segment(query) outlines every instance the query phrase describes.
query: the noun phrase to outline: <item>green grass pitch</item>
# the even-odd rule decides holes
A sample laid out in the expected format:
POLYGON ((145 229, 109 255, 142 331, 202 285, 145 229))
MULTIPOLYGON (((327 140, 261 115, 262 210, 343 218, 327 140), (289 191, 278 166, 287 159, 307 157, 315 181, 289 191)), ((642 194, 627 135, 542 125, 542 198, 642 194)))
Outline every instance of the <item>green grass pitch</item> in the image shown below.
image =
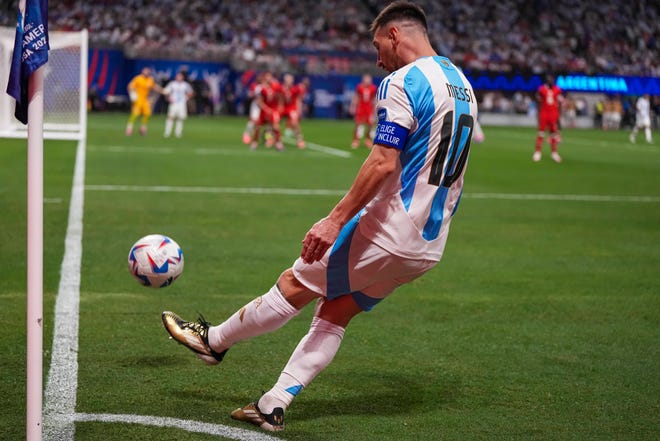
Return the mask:
MULTIPOLYGON (((443 261, 426 276, 402 288, 370 312, 354 319, 334 362, 295 401, 287 414, 287 430, 277 436, 290 441, 451 440, 652 440, 660 431, 660 147, 628 143, 625 131, 565 130, 560 148, 565 163, 553 164, 547 150, 541 163, 531 162, 535 129, 486 127, 486 142, 472 145, 462 202, 454 221, 443 261), (560 195, 589 195, 574 200, 560 195)), ((190 319, 199 311, 216 324, 257 295, 264 293, 299 253, 301 240, 308 228, 336 203, 338 195, 310 195, 121 191, 116 186, 200 187, 218 189, 265 188, 347 190, 367 152, 350 150, 351 122, 304 120, 304 130, 309 141, 351 153, 349 158, 290 146, 283 153, 262 149, 252 153, 239 142, 245 120, 234 118, 190 118, 183 139, 162 139, 163 117, 154 117, 147 137, 123 136, 126 115, 93 114, 89 121, 86 164, 77 401, 77 412, 164 416, 246 428, 230 419, 229 413, 271 387, 311 319, 312 307, 277 332, 235 346, 220 367, 207 368, 186 349, 169 340, 160 322, 160 312, 168 308, 190 319), (183 248, 186 260, 183 276, 170 287, 158 290, 141 287, 127 273, 126 258, 132 242, 149 233, 170 234, 183 248)), ((0 360, 0 440, 25 438, 26 141, 0 139, 0 244, 2 252, 0 360)), ((55 301, 63 252, 76 144, 49 140, 45 143, 44 378, 49 368, 55 301)), ((212 436, 138 425, 83 422, 76 424, 76 440, 219 439, 212 436)))

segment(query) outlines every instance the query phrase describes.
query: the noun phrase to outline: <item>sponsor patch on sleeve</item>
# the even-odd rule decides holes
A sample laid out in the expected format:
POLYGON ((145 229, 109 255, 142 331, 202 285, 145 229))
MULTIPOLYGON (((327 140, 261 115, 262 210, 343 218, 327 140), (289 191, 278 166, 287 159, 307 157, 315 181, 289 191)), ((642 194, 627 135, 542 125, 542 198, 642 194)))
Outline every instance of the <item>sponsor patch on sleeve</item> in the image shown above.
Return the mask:
POLYGON ((408 134, 409 130, 395 123, 387 121, 379 121, 374 139, 374 143, 395 148, 399 150, 403 150, 408 134))

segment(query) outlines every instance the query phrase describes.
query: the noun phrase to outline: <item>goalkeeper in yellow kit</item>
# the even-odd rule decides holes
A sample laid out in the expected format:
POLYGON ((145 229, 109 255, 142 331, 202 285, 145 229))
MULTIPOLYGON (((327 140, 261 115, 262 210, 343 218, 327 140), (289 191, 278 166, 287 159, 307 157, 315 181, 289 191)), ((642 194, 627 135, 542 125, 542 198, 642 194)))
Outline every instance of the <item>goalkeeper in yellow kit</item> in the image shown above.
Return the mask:
POLYGON ((133 132, 133 125, 136 119, 141 115, 142 117, 140 130, 140 134, 144 136, 147 132, 147 125, 152 113, 151 109, 151 105, 148 99, 151 89, 159 93, 163 93, 163 89, 157 84, 151 74, 151 69, 145 66, 139 75, 135 76, 128 85, 129 96, 132 102, 132 110, 126 128, 126 136, 131 136, 133 132))

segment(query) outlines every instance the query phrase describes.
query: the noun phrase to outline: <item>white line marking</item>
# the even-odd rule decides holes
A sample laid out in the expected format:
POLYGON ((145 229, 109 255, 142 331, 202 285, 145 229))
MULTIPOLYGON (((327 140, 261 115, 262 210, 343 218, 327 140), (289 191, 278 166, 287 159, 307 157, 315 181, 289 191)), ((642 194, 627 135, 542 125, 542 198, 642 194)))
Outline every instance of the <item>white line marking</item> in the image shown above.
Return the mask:
MULTIPOLYGON (((344 158, 349 158, 353 155, 350 152, 343 150, 306 141, 305 143, 308 149, 324 153, 344 158)), ((283 141, 287 144, 296 145, 297 140, 287 137, 283 137, 283 141)))
MULTIPOLYGON (((197 155, 245 156, 254 155, 254 152, 247 148, 233 149, 210 147, 201 147, 190 150, 188 146, 181 146, 181 148, 161 147, 142 147, 128 146, 113 145, 109 146, 89 146, 89 151, 116 153, 136 153, 159 154, 166 154, 183 153, 191 151, 197 155)), ((350 152, 310 142, 305 142, 309 150, 325 154, 343 158, 349 158, 353 155, 350 152)), ((289 138, 283 138, 285 143, 295 146, 297 141, 289 138)), ((281 156, 281 152, 274 150, 262 150, 262 152, 268 152, 275 156, 281 156)))
MULTIPOLYGON (((189 187, 173 186, 141 186, 119 185, 87 185, 85 190, 92 191, 125 192, 161 192, 184 193, 229 194, 285 195, 300 196, 343 196, 347 190, 315 189, 272 188, 216 187, 205 187, 193 186, 189 187)), ((545 201, 571 201, 594 202, 625 202, 660 203, 660 196, 628 195, 551 194, 482 193, 464 193, 462 197, 473 199, 514 200, 545 201)))
POLYGON ((78 144, 75 162, 68 222, 65 240, 65 247, 61 270, 61 276, 55 308, 54 328, 50 369, 45 390, 44 423, 44 440, 49 441, 73 441, 75 433, 75 426, 73 419, 76 404, 78 364, 77 360, 78 344, 80 274, 82 251, 82 246, 85 158, 85 141, 81 140, 78 144))
POLYGON ((350 152, 325 146, 310 142, 306 142, 307 148, 317 151, 340 157, 345 158, 349 158, 353 155, 350 152))
POLYGON ((174 418, 123 414, 101 414, 77 413, 75 416, 75 421, 86 422, 127 423, 161 427, 169 427, 181 429, 190 432, 221 436, 230 439, 240 441, 281 441, 281 438, 276 438, 260 432, 256 432, 234 427, 188 420, 174 418))
POLYGON ((189 193, 234 194, 282 195, 309 196, 336 196, 345 194, 345 190, 313 189, 271 188, 248 188, 226 187, 188 187, 166 186, 140 186, 118 185, 87 185, 86 189, 90 191, 105 191, 114 192, 118 191, 129 192, 156 192, 189 193))
POLYGON ((552 201, 573 201, 596 202, 632 202, 655 203, 660 202, 660 196, 614 195, 597 195, 555 194, 524 194, 502 193, 465 193, 463 197, 474 199, 489 199, 512 200, 552 201))
POLYGON ((114 153, 147 153, 151 154, 155 153, 160 154, 172 154, 176 151, 174 148, 162 147, 132 147, 126 146, 112 145, 110 146, 89 146, 89 151, 100 151, 114 153))

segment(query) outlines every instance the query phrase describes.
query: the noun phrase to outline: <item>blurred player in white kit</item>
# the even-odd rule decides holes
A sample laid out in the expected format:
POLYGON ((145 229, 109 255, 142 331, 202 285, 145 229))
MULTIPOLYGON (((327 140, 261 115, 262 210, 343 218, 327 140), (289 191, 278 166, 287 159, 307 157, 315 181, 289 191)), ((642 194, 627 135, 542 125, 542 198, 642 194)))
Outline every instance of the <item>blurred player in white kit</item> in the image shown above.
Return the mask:
POLYGON ((167 117, 165 126, 164 137, 170 137, 174 126, 175 136, 179 139, 182 135, 183 127, 183 123, 187 116, 187 102, 194 94, 193 90, 189 83, 184 80, 183 73, 180 72, 175 75, 175 80, 169 82, 163 92, 167 97, 169 104, 167 117))
POLYGON ((640 129, 644 129, 646 139, 647 143, 652 143, 651 126, 649 94, 644 94, 643 96, 639 97, 636 103, 636 123, 632 131, 629 136, 630 142, 635 143, 635 139, 637 134, 640 129))

